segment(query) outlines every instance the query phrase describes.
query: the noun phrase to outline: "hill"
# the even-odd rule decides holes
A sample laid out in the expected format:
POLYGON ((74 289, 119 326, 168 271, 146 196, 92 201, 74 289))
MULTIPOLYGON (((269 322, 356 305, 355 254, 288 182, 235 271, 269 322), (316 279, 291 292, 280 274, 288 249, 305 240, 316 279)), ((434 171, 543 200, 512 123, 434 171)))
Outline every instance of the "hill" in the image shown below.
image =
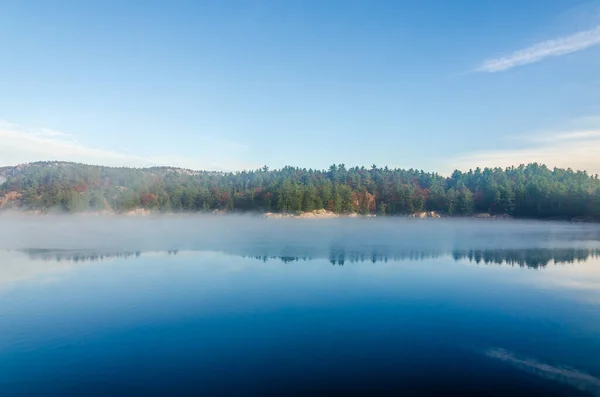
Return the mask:
POLYGON ((170 167, 137 168, 118 168, 63 162, 39 162, 0 168, 0 207, 43 212, 74 212, 97 211, 125 212, 140 209, 166 212, 227 210, 232 211, 289 212, 307 212, 323 209, 337 213, 355 213, 385 215, 411 214, 416 212, 433 211, 450 215, 470 215, 476 213, 505 214, 517 217, 538 218, 573 218, 600 219, 600 179, 585 172, 566 169, 551 169, 536 163, 507 168, 477 169, 466 172, 456 171, 449 177, 412 169, 369 168, 361 167, 346 168, 344 164, 332 165, 327 171, 287 167, 277 170, 262 169, 231 173, 190 170, 170 167))

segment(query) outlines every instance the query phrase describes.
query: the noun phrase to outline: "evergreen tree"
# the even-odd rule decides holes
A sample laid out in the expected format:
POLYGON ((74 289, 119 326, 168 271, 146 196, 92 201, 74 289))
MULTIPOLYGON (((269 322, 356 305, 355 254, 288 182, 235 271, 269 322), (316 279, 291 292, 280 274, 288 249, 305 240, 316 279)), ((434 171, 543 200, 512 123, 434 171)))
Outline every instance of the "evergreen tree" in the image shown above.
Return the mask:
POLYGON ((278 211, 285 212, 308 211, 323 208, 339 213, 353 212, 398 215, 424 211, 437 211, 455 215, 467 215, 477 212, 488 212, 492 214, 508 214, 518 217, 548 218, 552 217, 600 219, 600 181, 597 175, 589 175, 583 171, 547 167, 536 163, 516 167, 475 169, 467 172, 455 171, 448 177, 413 169, 370 168, 358 167, 346 168, 345 164, 333 165, 326 171, 288 167, 278 170, 271 170, 265 167, 258 170, 233 173, 195 171, 162 167, 138 169, 102 167, 70 163, 40 162, 17 167, 0 167, 0 197, 11 194, 10 206, 22 209, 75 212, 104 210, 125 211, 140 207, 162 211, 210 211, 216 209, 247 211, 278 211))

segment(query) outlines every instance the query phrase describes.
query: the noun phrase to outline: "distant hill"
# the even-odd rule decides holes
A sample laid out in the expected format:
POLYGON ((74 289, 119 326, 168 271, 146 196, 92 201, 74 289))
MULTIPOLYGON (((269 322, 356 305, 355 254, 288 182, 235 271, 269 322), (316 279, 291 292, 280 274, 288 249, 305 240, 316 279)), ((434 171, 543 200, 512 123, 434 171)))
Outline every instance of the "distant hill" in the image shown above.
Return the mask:
POLYGON ((477 169, 466 172, 456 171, 449 177, 413 169, 391 169, 387 167, 358 167, 346 168, 345 164, 333 165, 327 170, 316 170, 287 167, 277 170, 262 169, 232 173, 199 171, 170 167, 134 168, 97 166, 65 162, 38 162, 10 167, 0 167, 0 208, 47 212, 76 212, 95 211, 124 212, 140 209, 165 212, 208 211, 308 212, 324 209, 338 213, 354 213, 388 215, 398 215, 429 211, 452 215, 471 215, 476 213, 505 214, 517 217, 576 219, 600 219, 600 182, 597 175, 591 176, 585 172, 550 168, 536 163, 503 169, 477 169))

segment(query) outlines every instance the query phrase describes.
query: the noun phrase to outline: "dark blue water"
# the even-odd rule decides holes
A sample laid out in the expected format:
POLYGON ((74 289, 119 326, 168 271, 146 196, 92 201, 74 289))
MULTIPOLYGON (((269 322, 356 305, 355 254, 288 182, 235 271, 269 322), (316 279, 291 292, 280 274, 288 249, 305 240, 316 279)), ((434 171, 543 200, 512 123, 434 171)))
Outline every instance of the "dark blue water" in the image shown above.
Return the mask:
MULTIPOLYGON (((234 247, 221 244, 213 249, 158 251, 139 249, 130 241, 131 250, 33 247, 0 251, 0 396, 35 395, 234 395, 238 396, 333 395, 479 395, 600 396, 600 259, 595 229, 547 224, 527 227, 527 241, 521 236, 511 240, 503 226, 488 225, 470 247, 464 232, 475 226, 461 226, 460 233, 438 236, 440 224, 397 224, 399 229, 415 226, 419 238, 409 244, 376 233, 383 226, 374 223, 354 229, 347 225, 324 224, 346 237, 324 242, 298 238, 304 226, 286 226, 289 239, 279 240, 261 228, 281 227, 260 223, 254 236, 237 236, 234 247), (371 237, 353 240, 366 226, 371 237)), ((457 230, 455 225, 444 225, 450 230, 457 230)), ((39 247, 49 243, 36 241, 39 247)))

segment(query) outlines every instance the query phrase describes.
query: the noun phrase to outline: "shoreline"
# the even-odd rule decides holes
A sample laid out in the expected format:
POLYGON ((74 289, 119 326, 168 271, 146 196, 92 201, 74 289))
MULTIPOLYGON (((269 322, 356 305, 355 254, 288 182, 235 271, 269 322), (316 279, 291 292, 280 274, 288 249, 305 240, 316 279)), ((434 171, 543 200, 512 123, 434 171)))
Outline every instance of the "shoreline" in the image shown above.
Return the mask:
POLYGON ((538 218, 514 217, 507 214, 500 214, 480 213, 469 215, 452 215, 431 211, 419 212, 411 214, 393 215, 384 215, 351 213, 341 214, 326 210, 317 210, 310 212, 291 213, 239 211, 215 210, 208 212, 162 212, 139 208, 125 212, 118 212, 106 210, 69 213, 37 210, 23 211, 16 209, 10 209, 0 210, 0 218, 4 215, 45 216, 69 216, 116 217, 131 217, 135 218, 158 217, 163 216, 167 217, 188 216, 214 216, 243 215, 261 217, 267 219, 357 219, 384 218, 425 219, 463 219, 486 220, 526 220, 577 223, 600 223, 600 219, 578 217, 568 218, 538 218))

